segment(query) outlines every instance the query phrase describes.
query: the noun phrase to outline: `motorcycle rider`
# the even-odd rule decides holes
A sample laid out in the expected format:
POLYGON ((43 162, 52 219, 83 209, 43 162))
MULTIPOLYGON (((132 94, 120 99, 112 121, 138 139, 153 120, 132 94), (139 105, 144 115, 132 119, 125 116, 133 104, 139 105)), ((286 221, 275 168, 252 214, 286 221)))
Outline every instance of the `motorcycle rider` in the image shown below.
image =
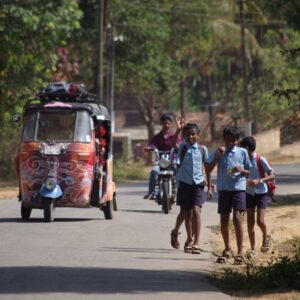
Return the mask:
MULTIPOLYGON (((145 148, 145 151, 152 151, 157 148, 160 151, 170 151, 174 142, 174 136, 175 138, 175 143, 178 144, 182 141, 181 140, 175 133, 172 129, 173 121, 173 117, 169 114, 163 114, 160 118, 162 129, 160 132, 153 136, 149 142, 148 147, 145 148)), ((148 193, 144 197, 144 199, 152 199, 154 195, 155 185, 156 178, 159 171, 159 165, 154 165, 151 171, 149 179, 149 184, 148 193)))

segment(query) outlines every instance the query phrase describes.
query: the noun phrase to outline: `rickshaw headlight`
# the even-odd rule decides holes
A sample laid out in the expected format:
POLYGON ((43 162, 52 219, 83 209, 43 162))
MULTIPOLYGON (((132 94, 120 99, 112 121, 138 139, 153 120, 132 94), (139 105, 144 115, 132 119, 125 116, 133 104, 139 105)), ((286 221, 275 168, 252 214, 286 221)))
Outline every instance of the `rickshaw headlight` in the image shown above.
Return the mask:
POLYGON ((170 163, 168 159, 163 157, 161 158, 159 163, 160 167, 165 169, 169 167, 170 163))
POLYGON ((56 185, 56 181, 52 178, 48 178, 45 183, 45 186, 47 190, 52 190, 54 189, 56 185))

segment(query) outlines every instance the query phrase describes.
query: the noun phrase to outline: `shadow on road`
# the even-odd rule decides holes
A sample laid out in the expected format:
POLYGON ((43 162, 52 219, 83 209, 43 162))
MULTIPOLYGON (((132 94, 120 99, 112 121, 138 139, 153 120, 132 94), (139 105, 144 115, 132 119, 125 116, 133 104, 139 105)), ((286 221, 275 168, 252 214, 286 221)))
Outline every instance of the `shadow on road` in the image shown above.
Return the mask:
MULTIPOLYGON (((0 223, 21 223, 25 224, 36 223, 45 223, 44 219, 42 218, 32 218, 25 220, 24 220, 20 218, 0 218, 0 223)), ((102 221, 105 219, 81 218, 56 218, 55 217, 54 222, 81 222, 96 220, 102 221)))
POLYGON ((41 293, 80 293, 84 294, 93 293, 105 294, 112 293, 127 293, 131 294, 145 292, 153 293, 158 292, 176 292, 180 293, 187 292, 192 292, 217 291, 214 287, 210 285, 206 277, 206 273, 193 271, 154 270, 127 269, 113 268, 96 268, 64 267, 31 266, 27 267, 0 267, 0 278, 1 282, 0 289, 0 294, 18 294, 41 293))
POLYGON ((164 214, 163 213, 161 209, 159 210, 160 209, 156 210, 139 210, 127 209, 123 209, 119 211, 130 212, 139 213, 143 213, 158 214, 156 213, 160 214, 164 214))
POLYGON ((300 183, 300 175, 283 174, 279 174, 281 175, 276 175, 276 184, 291 184, 300 183))

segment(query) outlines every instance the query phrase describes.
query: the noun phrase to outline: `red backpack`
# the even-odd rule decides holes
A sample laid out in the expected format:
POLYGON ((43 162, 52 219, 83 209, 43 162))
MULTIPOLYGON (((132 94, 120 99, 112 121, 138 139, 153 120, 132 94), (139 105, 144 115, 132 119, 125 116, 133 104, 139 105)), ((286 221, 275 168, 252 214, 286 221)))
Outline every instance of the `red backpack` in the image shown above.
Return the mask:
MULTIPOLYGON (((269 197, 271 198, 273 202, 276 202, 274 198, 275 193, 276 189, 275 179, 271 180, 270 180, 266 182, 265 183, 267 184, 268 192, 269 197)), ((256 162, 258 167, 258 171, 260 175, 261 178, 264 178, 265 176, 265 172, 262 166, 260 157, 257 153, 256 158, 256 162)), ((270 162, 268 161, 267 161, 270 166, 271 166, 270 162)))

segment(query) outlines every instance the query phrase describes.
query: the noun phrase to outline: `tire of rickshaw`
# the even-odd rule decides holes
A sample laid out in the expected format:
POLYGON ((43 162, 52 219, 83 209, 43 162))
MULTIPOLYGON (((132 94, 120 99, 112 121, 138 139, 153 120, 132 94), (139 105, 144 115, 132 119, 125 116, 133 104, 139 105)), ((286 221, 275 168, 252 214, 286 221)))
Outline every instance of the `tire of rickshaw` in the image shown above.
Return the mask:
POLYGON ((23 206, 23 202, 21 205, 21 215, 22 219, 29 219, 31 214, 32 208, 28 208, 23 206))
POLYGON ((168 183, 167 181, 163 181, 162 184, 163 199, 162 200, 163 210, 165 214, 168 214, 169 213, 169 209, 168 194, 168 183))
POLYGON ((102 210, 103 210, 104 215, 105 219, 109 220, 113 219, 113 206, 112 201, 107 201, 104 205, 102 210))
POLYGON ((54 204, 54 200, 49 198, 44 198, 44 218, 45 222, 53 222, 54 220, 54 213, 55 209, 54 204))
POLYGON ((112 200, 113 204, 113 211, 117 211, 118 210, 116 197, 116 193, 114 193, 113 198, 113 202, 112 200))

